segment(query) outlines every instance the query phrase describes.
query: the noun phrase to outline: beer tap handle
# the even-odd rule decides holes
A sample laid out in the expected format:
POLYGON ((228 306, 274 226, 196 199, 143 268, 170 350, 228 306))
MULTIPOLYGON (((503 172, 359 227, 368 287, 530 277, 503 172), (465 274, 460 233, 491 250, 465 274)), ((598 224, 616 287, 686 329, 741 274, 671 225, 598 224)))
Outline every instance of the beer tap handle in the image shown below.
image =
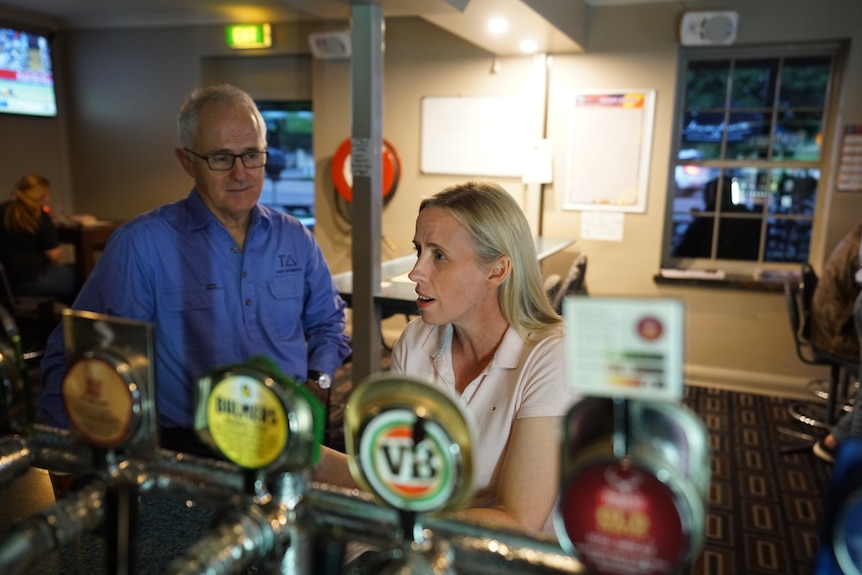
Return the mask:
POLYGON ((615 458, 622 459, 628 456, 631 432, 630 415, 630 406, 628 397, 612 396, 614 420, 613 447, 613 454, 615 458))
POLYGON ((16 436, 0 438, 0 488, 4 487, 28 471, 33 461, 32 452, 25 441, 21 438, 16 436))
MULTIPOLYGON (((202 538, 169 564, 164 573, 166 575, 197 575, 201 573, 238 573, 249 567, 260 563, 266 559, 274 549, 276 538, 265 513, 260 507, 253 505, 244 510, 229 510, 217 523, 210 534, 202 538)), ((284 546, 288 542, 278 542, 284 546)))
POLYGON ((30 572, 30 568, 40 559, 50 552, 73 541, 82 533, 94 530, 103 522, 105 515, 105 498, 107 486, 101 479, 93 479, 48 508, 16 525, 0 539, 0 573, 7 575, 22 575, 30 572))

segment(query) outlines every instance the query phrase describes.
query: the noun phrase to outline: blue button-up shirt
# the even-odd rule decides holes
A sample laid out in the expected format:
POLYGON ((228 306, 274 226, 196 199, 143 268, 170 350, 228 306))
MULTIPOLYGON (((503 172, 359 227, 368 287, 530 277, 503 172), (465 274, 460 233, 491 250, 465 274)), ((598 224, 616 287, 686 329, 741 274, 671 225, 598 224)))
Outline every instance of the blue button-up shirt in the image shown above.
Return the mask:
MULTIPOLYGON (((337 293, 327 264, 312 234, 296 219, 258 204, 253 210, 243 250, 205 205, 195 190, 185 199, 158 208, 124 224, 115 231, 76 300, 72 308, 154 323, 156 400, 160 426, 193 428, 195 381, 206 372, 259 355, 270 357, 284 373, 305 381, 308 368, 332 373, 350 353, 345 328, 345 304, 337 293)), ((59 389, 66 370, 62 330, 60 326, 51 334, 42 364, 42 392, 38 406, 47 423, 66 428, 68 424, 59 389)))

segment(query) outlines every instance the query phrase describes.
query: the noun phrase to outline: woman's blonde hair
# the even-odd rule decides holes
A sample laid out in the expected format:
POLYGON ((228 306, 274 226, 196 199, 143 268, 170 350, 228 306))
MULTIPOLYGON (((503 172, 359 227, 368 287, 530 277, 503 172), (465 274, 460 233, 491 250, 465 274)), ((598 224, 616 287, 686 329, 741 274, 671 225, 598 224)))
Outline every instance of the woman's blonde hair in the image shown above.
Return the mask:
POLYGON ((562 319, 554 310, 544 289, 540 269, 530 228, 523 211, 508 192, 494 182, 482 180, 474 180, 447 188, 422 201, 418 211, 434 206, 443 208, 465 227, 471 237, 474 249, 480 261, 489 264, 501 256, 507 256, 511 261, 511 273, 498 290, 498 298, 503 315, 524 339, 531 334, 561 325, 562 319))
POLYGON ((6 229, 13 232, 37 233, 41 216, 43 212, 41 201, 47 193, 50 183, 48 179, 38 174, 27 174, 18 181, 12 193, 12 199, 5 212, 3 224, 6 229))

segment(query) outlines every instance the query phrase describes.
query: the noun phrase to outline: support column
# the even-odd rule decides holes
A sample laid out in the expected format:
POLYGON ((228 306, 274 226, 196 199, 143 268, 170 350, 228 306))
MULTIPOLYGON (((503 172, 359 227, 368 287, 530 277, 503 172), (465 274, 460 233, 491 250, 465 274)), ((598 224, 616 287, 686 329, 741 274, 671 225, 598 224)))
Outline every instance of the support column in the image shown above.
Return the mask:
POLYGON ((382 7, 371 4, 352 4, 351 9, 351 107, 352 115, 351 150, 351 166, 353 182, 353 200, 351 204, 353 289, 352 296, 352 335, 353 355, 352 378, 356 382, 380 370, 381 348, 381 309, 373 300, 380 287, 382 192, 382 120, 384 19, 382 7))

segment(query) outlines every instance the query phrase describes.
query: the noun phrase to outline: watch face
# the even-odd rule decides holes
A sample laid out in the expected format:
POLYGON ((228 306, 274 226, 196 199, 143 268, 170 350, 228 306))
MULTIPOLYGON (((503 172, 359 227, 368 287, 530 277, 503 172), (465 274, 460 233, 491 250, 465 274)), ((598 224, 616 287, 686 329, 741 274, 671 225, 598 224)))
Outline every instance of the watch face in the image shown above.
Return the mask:
POLYGON ((329 389, 331 386, 331 377, 326 373, 320 372, 317 378, 317 383, 320 389, 329 389))

